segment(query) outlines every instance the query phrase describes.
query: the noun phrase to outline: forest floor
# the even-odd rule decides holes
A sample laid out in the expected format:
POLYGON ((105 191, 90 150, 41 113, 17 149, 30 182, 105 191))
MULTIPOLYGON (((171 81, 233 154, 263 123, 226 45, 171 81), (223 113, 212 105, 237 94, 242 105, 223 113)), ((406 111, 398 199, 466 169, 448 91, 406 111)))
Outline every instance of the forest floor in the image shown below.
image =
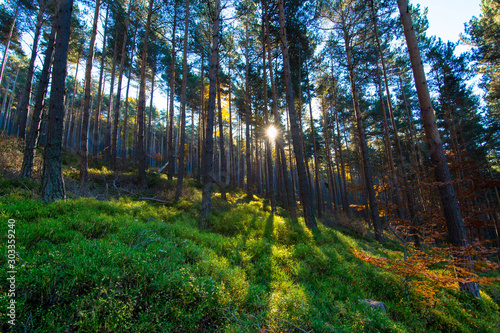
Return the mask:
MULTIPOLYGON (((357 233, 342 226, 326 227, 321 223, 314 233, 305 228, 302 218, 293 219, 283 210, 272 216, 267 200, 257 197, 247 201, 243 192, 230 190, 227 203, 216 193, 213 202, 212 229, 200 232, 197 224, 201 198, 200 184, 187 178, 183 199, 177 202, 170 201, 176 183, 151 171, 148 175, 148 189, 141 189, 133 184, 134 172, 125 170, 117 176, 103 167, 90 169, 91 183, 83 189, 77 183, 76 156, 66 154, 64 170, 69 199, 48 204, 39 200, 40 180, 17 180, 5 168, 0 176, 0 253, 7 253, 8 219, 14 219, 16 255, 15 275, 16 303, 14 332, 498 332, 500 323, 500 285, 481 286, 481 300, 474 299, 454 288, 440 289, 433 293, 417 288, 420 280, 416 276, 410 283, 410 293, 405 295, 404 277, 360 260, 352 253, 359 249, 375 257, 402 258, 402 246, 391 239, 381 245, 357 228, 357 233), (384 302, 386 311, 370 308, 365 300, 384 302), (146 197, 170 202, 168 204, 142 199, 146 197)), ((0 258, 0 320, 2 332, 9 329, 7 310, 11 298, 7 255, 0 258)), ((336 216, 345 225, 361 223, 341 216, 336 216)))

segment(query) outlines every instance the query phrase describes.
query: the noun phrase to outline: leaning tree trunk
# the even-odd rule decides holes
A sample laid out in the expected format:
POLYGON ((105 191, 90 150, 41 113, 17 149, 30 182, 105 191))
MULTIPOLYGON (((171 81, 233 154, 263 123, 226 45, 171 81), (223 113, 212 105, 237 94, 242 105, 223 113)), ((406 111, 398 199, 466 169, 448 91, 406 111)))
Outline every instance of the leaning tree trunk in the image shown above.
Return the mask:
POLYGON ((96 38, 101 0, 95 0, 95 8, 93 26, 86 66, 84 98, 83 112, 82 131, 80 146, 80 181, 85 184, 88 180, 88 129, 90 121, 91 86, 91 78, 94 56, 94 49, 96 38))
POLYGON ((220 0, 215 0, 215 4, 213 28, 213 35, 211 55, 209 69, 209 78, 210 82, 209 89, 209 95, 205 133, 205 142, 203 146, 202 163, 202 179, 203 183, 201 211, 200 214, 199 227, 205 229, 209 227, 209 216, 211 209, 211 198, 213 178, 212 172, 213 168, 213 133, 215 109, 216 91, 216 75, 218 58, 220 14, 220 0))
POLYGON ((16 9, 11 26, 9 32, 9 34, 5 48, 1 67, 0 72, 0 84, 2 81, 4 72, 8 57, 8 53, 12 36, 15 26, 16 19, 19 12, 20 4, 21 0, 18 0, 16 7, 16 9))
POLYGON ((34 72, 34 67, 36 59, 37 54, 38 44, 41 32, 41 28, 44 20, 44 14, 46 6, 46 0, 41 0, 39 8, 34 35, 32 48, 31 57, 23 89, 21 94, 21 98, 18 107, 18 137, 25 140, 27 122, 29 109, 29 104, 31 97, 32 84, 34 72))
POLYGON ((281 45, 283 57, 283 62, 284 76, 286 87, 286 95, 292 135, 295 156, 299 181, 301 202, 303 207, 306 226, 310 229, 315 229, 317 226, 312 205, 311 198, 312 197, 306 172, 306 168, 300 137, 300 130, 298 124, 294 101, 290 66, 288 52, 288 43, 286 35, 284 11, 283 4, 283 0, 278 0, 280 23, 280 29, 281 45))
POLYGON ((144 41, 141 59, 140 78, 140 82, 138 106, 137 114, 138 130, 137 146, 139 163, 139 178, 141 185, 146 185, 146 156, 144 146, 144 117, 146 106, 146 98, 145 94, 146 86, 146 75, 147 53, 147 48, 151 24, 152 15, 154 0, 149 0, 149 6, 146 26, 145 31, 144 41))
POLYGON ((353 100, 353 106, 355 111, 361 155, 363 167, 363 171, 364 179, 368 196, 371 213, 371 217, 375 233, 375 237, 377 241, 383 241, 382 229, 376 198, 372 176, 372 172, 368 157, 368 148, 367 144, 363 118, 360 109, 356 84, 354 68, 352 61, 352 52, 348 32, 344 33, 346 55, 347 59, 353 100))
POLYGON ((31 125, 27 134, 24 152, 23 162, 21 170, 21 177, 31 178, 32 174, 35 152, 39 135, 41 115, 44 106, 44 102, 50 77, 50 68, 52 64, 52 58, 57 26, 56 27, 57 17, 53 17, 53 21, 52 28, 47 45, 42 71, 38 85, 32 117, 31 125))
POLYGON ((181 94, 180 136, 178 164, 178 177, 175 198, 178 201, 182 195, 182 189, 185 165, 184 161, 185 157, 185 136, 186 114, 187 83, 187 55, 189 28, 189 13, 190 1, 186 0, 186 6, 185 25, 184 34, 183 57, 183 66, 181 94))
POLYGON ((73 0, 60 0, 59 5, 57 29, 57 35, 55 43, 55 48, 53 72, 48 117, 48 136, 45 148, 42 183, 42 196, 45 201, 54 201, 58 199, 65 199, 65 194, 64 183, 62 175, 62 150, 63 122, 65 109, 64 102, 66 77, 67 75, 67 61, 73 0))
MULTIPOLYGON (((457 198, 452 184, 452 180, 441 139, 438 129, 431 101, 419 48, 412 22, 407 0, 398 0, 398 5, 400 13, 410 57, 421 113, 422 120, 428 146, 429 145, 431 161, 434 167, 436 181, 440 184, 438 187, 448 230, 449 239, 454 247, 464 247, 469 245, 465 226, 461 214, 457 198)), ((464 283, 460 283, 460 288, 468 292, 474 296, 480 298, 479 288, 477 282, 468 282, 464 283)), ((468 260, 470 258, 458 258, 468 260)))

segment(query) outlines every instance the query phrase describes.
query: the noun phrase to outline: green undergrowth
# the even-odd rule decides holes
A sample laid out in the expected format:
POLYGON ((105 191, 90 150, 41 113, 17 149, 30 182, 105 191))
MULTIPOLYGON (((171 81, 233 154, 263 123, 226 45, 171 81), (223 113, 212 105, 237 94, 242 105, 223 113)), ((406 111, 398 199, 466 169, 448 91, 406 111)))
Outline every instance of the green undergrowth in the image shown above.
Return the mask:
MULTIPOLYGON (((197 225, 199 207, 199 188, 191 187, 191 198, 166 205, 124 197, 100 201, 93 198, 79 198, 47 204, 40 201, 35 194, 36 182, 18 182, 0 178, 0 252, 6 253, 8 219, 15 219, 17 262, 16 287, 16 324, 12 330, 17 332, 340 332, 497 332, 499 325, 499 306, 484 292, 482 300, 475 300, 457 291, 442 291, 434 305, 418 301, 418 296, 404 297, 404 285, 399 277, 359 260, 348 251, 362 249, 374 255, 399 256, 399 245, 392 243, 385 247, 370 239, 340 229, 321 227, 313 233, 305 228, 302 219, 293 220, 283 215, 272 216, 265 201, 255 197, 253 201, 243 200, 243 193, 231 193, 227 203, 214 196, 211 231, 200 231, 197 225), (369 308, 361 299, 372 299, 386 303, 387 312, 369 308)), ((0 320, 2 332, 9 328, 6 308, 8 304, 7 255, 0 258, 0 320)))

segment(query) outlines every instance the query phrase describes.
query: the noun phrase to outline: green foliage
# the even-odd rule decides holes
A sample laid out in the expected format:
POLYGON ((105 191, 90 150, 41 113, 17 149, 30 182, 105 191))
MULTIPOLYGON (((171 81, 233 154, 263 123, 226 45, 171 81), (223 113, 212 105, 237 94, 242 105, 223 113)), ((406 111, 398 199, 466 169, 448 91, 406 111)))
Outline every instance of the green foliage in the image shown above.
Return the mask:
MULTIPOLYGON (((363 237, 320 226, 319 231, 312 233, 306 228, 302 219, 293 220, 264 211, 264 200, 256 198, 249 202, 242 200, 244 194, 235 192, 229 198, 229 204, 214 197, 213 228, 208 232, 200 232, 197 227, 199 204, 181 200, 169 206, 123 198, 103 202, 89 197, 46 204, 40 201, 18 182, 0 179, 0 216, 3 222, 10 218, 16 219, 17 275, 17 330, 35 332, 77 331, 82 332, 168 332, 172 331, 201 332, 302 331, 329 332, 494 332, 498 327, 499 306, 484 292, 482 300, 476 300, 456 291, 442 290, 438 296, 441 302, 428 306, 405 299, 403 283, 397 276, 361 261, 348 252, 350 248, 361 249, 374 255, 401 256, 397 247, 386 248, 363 237), (388 309, 387 313, 371 309, 359 300, 368 298, 383 301, 388 309)), ((0 307, 5 308, 8 300, 6 257, 2 255, 0 275, 0 307)), ((1 251, 5 254, 6 228, 4 222, 0 235, 1 251)), ((162 180, 152 177, 151 182, 162 187, 162 180)), ((6 323, 6 314, 3 310, 0 315, 2 323, 6 323)), ((24 184, 29 188, 36 186, 34 182, 24 184)))

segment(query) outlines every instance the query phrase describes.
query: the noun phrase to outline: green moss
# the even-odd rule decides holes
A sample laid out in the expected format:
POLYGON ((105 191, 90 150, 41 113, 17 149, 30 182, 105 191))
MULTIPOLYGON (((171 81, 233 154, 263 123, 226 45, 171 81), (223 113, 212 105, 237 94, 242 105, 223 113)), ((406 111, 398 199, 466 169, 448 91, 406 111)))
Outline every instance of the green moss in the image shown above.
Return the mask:
MULTIPOLYGON (((78 332, 165 332, 175 331, 194 332, 252 332, 257 330, 335 332, 497 332, 499 325, 498 295, 489 295, 498 285, 487 288, 480 301, 453 290, 442 290, 438 296, 440 301, 433 306, 419 305, 404 297, 403 283, 399 277, 356 259, 349 251, 353 248, 363 249, 375 255, 397 257, 401 255, 397 244, 381 245, 369 239, 338 229, 331 229, 320 226, 315 234, 306 229, 302 219, 294 220, 282 215, 272 216, 265 208, 265 202, 257 197, 247 203, 244 194, 235 190, 229 193, 228 203, 214 198, 213 229, 201 232, 197 226, 199 204, 190 200, 182 200, 168 206, 125 198, 100 201, 89 197, 44 204, 18 183, 0 178, 2 193, 0 200, 0 216, 4 221, 10 217, 16 220, 17 275, 17 330, 39 332, 73 331, 78 332), (358 300, 366 297, 386 303, 387 313, 371 309, 358 300)), ((0 307, 5 308, 8 302, 6 256, 0 258, 0 307)), ((148 181, 163 189, 168 189, 163 176, 152 176, 148 181)), ((7 236, 5 223, 0 234, 0 252, 5 253, 7 236)), ((0 322, 6 323, 6 311, 0 311, 0 322)), ((108 177, 107 170, 101 169, 96 177, 108 177)), ((191 188, 192 195, 198 195, 199 189, 191 188)), ((2 324, 2 331, 9 327, 2 324)))

